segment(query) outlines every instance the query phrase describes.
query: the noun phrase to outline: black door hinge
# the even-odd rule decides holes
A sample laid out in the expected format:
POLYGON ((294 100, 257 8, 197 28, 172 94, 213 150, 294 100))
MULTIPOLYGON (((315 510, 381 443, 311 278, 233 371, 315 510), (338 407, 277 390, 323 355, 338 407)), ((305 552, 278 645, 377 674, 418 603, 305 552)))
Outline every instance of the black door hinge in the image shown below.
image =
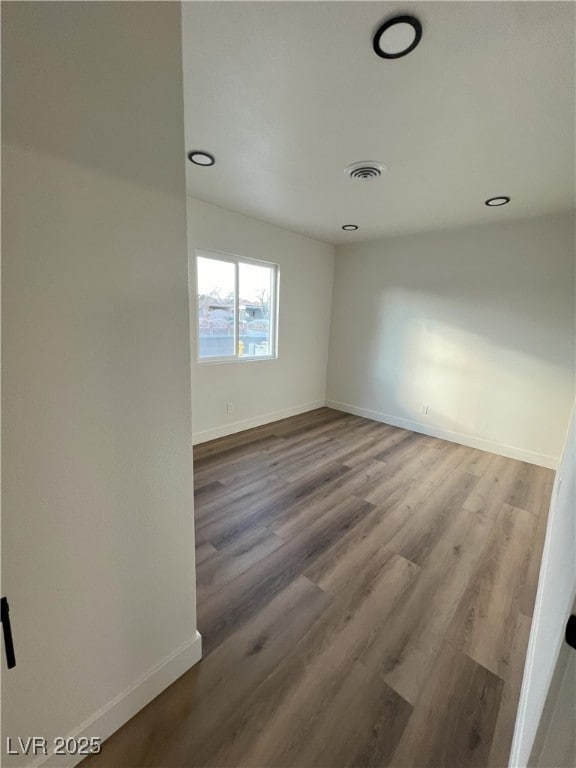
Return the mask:
POLYGON ((7 665, 9 669, 14 667, 16 663, 15 658, 13 641, 9 615, 9 605, 6 597, 2 597, 0 601, 0 620, 2 624, 7 665))

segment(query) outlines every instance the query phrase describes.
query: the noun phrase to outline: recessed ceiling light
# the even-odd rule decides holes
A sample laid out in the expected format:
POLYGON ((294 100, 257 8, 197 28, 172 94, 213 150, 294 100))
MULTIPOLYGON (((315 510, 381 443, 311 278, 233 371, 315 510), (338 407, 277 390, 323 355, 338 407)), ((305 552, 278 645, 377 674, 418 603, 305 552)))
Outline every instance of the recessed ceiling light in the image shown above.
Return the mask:
POLYGON ((204 151, 199 150, 195 150, 188 153, 188 159, 194 164, 207 167, 215 164, 215 160, 214 156, 204 151))
POLYGON ((358 226, 353 224, 346 224, 348 225, 343 225, 342 228, 345 231, 354 231, 358 230, 358 226))
POLYGON ((498 196, 489 199, 485 201, 485 205, 491 207, 499 207, 505 205, 510 202, 510 197, 506 196, 498 196))
POLYGON ((373 40, 373 47, 376 54, 382 58, 393 59, 403 57, 415 49, 422 37, 422 26, 417 18, 405 15, 393 17, 381 25, 375 34, 373 40))

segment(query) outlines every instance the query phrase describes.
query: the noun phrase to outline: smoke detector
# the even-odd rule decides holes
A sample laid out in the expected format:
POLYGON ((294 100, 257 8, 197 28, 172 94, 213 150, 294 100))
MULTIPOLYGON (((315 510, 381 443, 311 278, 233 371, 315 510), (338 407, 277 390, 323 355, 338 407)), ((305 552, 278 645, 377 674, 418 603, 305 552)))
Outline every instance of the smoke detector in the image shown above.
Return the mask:
POLYGON ((344 169, 344 173, 352 180, 364 182, 374 180, 382 176, 387 170, 386 166, 381 162, 369 161, 360 161, 350 165, 344 169))

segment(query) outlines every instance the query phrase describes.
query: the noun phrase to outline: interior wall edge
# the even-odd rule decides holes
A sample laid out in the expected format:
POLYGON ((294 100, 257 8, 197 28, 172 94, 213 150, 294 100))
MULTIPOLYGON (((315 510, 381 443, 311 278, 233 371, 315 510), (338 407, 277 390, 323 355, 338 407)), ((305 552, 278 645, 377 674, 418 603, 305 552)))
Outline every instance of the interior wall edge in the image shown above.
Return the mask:
POLYGON ((331 408, 416 432, 481 450, 555 470, 558 468, 559 458, 542 454, 518 447, 491 441, 471 435, 448 430, 409 420, 349 404, 331 400, 327 400, 326 405, 331 408))
POLYGON ((555 478, 551 499, 529 640, 508 768, 523 768, 528 765, 564 639, 565 624, 576 601, 576 544, 574 512, 576 493, 576 478, 574 457, 576 452, 576 402, 573 407, 558 471, 555 478))
MULTIPOLYGON (((562 711, 563 704, 562 697, 563 689, 571 685, 570 675, 574 673, 572 649, 565 643, 561 641, 555 660, 555 665, 547 696, 533 744, 527 768, 540 768, 545 765, 576 765, 576 760, 571 762, 553 762, 545 759, 545 753, 554 748, 558 745, 554 743, 554 722, 563 715, 567 718, 567 713, 562 711)), ((570 689, 570 693, 576 689, 576 675, 573 684, 570 689)), ((572 698, 576 706, 576 700, 572 695, 572 698)), ((568 726, 572 726, 573 718, 568 726)))
MULTIPOLYGON (((115 697, 65 737, 74 739, 97 737, 103 742, 187 671, 202 659, 202 637, 197 630, 194 637, 158 663, 136 680, 134 684, 115 697)), ((47 758, 33 763, 30 768, 73 768, 83 760, 84 756, 69 753, 65 756, 52 754, 47 758)))

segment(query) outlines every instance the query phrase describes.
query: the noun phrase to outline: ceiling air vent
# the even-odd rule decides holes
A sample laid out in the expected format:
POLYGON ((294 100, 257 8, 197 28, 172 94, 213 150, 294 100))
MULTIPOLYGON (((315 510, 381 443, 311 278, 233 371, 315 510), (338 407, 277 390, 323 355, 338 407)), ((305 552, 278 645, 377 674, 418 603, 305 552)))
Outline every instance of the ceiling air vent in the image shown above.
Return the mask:
POLYGON ((383 163, 371 161, 361 161, 349 165, 344 171, 347 176, 353 180, 360 181, 370 181, 381 177, 386 171, 386 167, 383 163))

